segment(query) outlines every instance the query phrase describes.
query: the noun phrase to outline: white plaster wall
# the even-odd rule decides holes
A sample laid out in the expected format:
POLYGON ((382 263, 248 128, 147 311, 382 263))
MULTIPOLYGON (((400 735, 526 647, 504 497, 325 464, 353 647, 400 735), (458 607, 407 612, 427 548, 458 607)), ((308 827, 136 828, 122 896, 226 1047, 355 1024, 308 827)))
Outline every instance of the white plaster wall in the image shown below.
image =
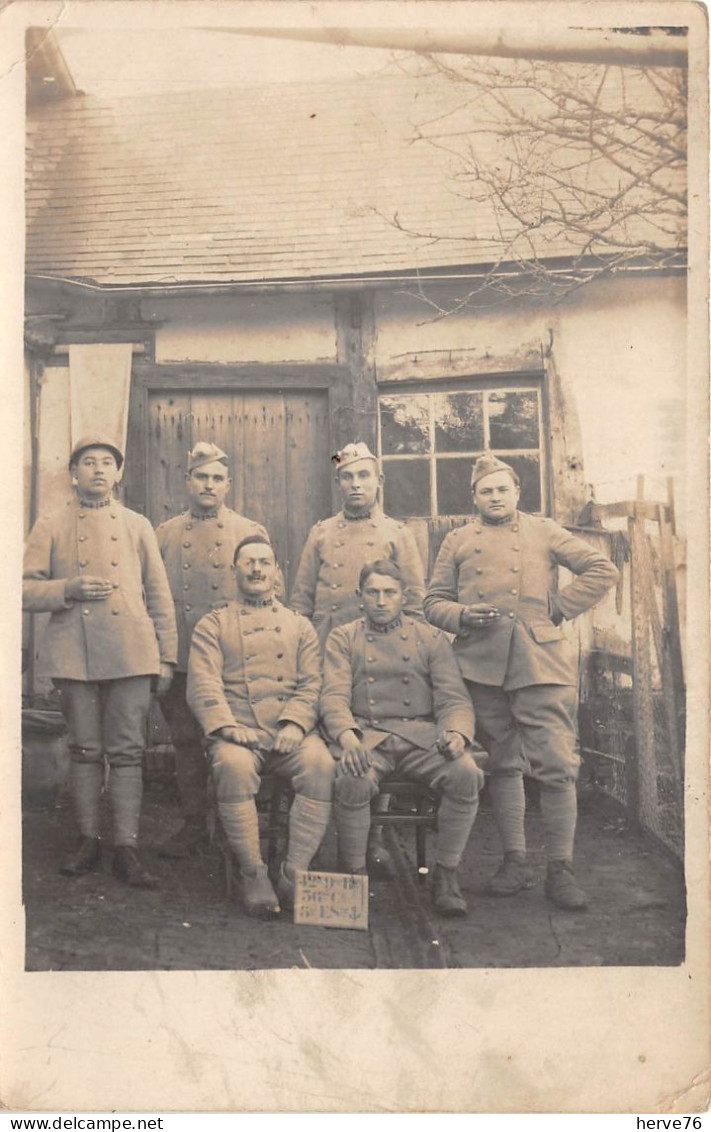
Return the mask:
POLYGON ((186 361, 212 363, 260 362, 265 363, 334 361, 336 356, 336 337, 332 297, 293 293, 284 295, 210 296, 187 299, 174 298, 145 301, 140 311, 145 320, 163 322, 156 330, 156 361, 160 363, 186 361))
MULTIPOLYGON (((594 484, 600 503, 634 498, 637 474, 648 476, 648 498, 666 499, 665 476, 674 475, 681 513, 683 509, 686 358, 685 280, 640 276, 595 282, 554 307, 520 300, 486 307, 482 304, 438 320, 436 310, 417 297, 397 292, 381 293, 377 301, 376 366, 384 367, 402 354, 432 351, 488 350, 494 355, 512 352, 536 338, 546 345, 552 330, 554 355, 561 378, 575 401, 581 426, 586 480, 594 484)), ((466 290, 427 290, 428 297, 447 310, 466 290)))
POLYGON ((72 496, 67 464, 70 453, 70 388, 68 367, 48 367, 43 373, 39 425, 39 450, 40 456, 38 474, 38 516, 47 513, 72 496))

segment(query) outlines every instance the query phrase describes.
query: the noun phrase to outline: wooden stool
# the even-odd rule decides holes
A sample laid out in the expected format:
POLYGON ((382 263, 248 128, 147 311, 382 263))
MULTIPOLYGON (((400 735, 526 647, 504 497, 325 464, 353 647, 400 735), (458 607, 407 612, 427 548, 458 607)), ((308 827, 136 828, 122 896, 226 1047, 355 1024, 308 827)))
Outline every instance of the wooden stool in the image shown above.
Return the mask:
POLYGON ((426 883, 426 837, 427 829, 436 829, 436 813, 439 803, 439 795, 420 783, 391 776, 382 780, 379 785, 381 794, 391 795, 390 809, 380 812, 374 809, 375 798, 371 804, 371 826, 394 826, 401 825, 414 827, 418 878, 421 883, 426 883), (408 805, 406 810, 398 809, 398 805, 404 802, 408 805))

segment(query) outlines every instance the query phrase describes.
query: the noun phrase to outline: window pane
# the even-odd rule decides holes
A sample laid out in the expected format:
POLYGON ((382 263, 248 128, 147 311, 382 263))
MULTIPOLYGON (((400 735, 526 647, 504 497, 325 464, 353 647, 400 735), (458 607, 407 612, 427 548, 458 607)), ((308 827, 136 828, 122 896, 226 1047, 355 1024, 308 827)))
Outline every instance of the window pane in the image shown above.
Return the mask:
POLYGON ((539 448, 539 438, 538 394, 536 390, 519 392, 503 391, 488 393, 490 448, 539 448))
POLYGON ((437 499, 438 515, 445 515, 472 514, 472 495, 470 486, 473 461, 472 457, 441 459, 437 460, 437 499))
POLYGON ((425 516, 430 515, 430 502, 429 461, 419 460, 390 461, 385 460, 383 466, 385 476, 384 493, 384 508, 388 514, 396 517, 425 516))
POLYGON ((521 492, 519 506, 522 511, 537 512, 542 510, 541 478, 540 469, 540 460, 538 456, 512 456, 507 454, 499 456, 503 461, 511 465, 517 473, 521 481, 521 492))
POLYGON ((483 407, 483 395, 479 392, 461 392, 434 395, 435 439, 437 452, 478 451, 484 448, 483 407))
POLYGON ((409 396, 389 396, 380 398, 380 414, 382 454, 423 454, 429 452, 429 412, 427 395, 411 395, 409 396))

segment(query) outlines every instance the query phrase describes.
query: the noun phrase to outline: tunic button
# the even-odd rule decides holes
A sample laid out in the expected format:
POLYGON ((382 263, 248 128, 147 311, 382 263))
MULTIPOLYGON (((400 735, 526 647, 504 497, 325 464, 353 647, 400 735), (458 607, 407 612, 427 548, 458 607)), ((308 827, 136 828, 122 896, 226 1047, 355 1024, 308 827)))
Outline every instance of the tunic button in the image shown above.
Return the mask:
POLYGON ((375 545, 375 542, 372 540, 368 540, 367 545, 372 547, 373 546, 375 545))
POLYGON ((515 595, 518 593, 517 589, 512 587, 511 592, 514 596, 515 595))
POLYGON ((111 535, 111 540, 114 541, 118 541, 118 536, 115 535, 111 535))
POLYGON ((86 513, 80 512, 78 516, 80 519, 84 519, 85 518, 85 514, 86 513))
POLYGON ((190 588, 190 584, 189 583, 185 583, 183 586, 184 591, 185 590, 187 590, 190 588))
POLYGON ((218 562, 214 562, 213 564, 213 568, 217 569, 218 567, 219 569, 222 564, 218 562))
POLYGON ((192 608, 193 607, 189 604, 186 604, 185 607, 186 611, 190 611, 192 608))
POLYGON ((372 643, 374 639, 372 635, 367 635, 366 638, 367 642, 372 643))
POLYGON ((339 588, 338 584, 334 583, 330 587, 334 590, 338 588, 339 588))
POLYGON ((190 541, 186 541, 183 543, 183 547, 185 548, 189 548, 191 547, 191 543, 190 541))
POLYGON ((513 546, 513 550, 516 551, 517 551, 521 548, 517 544, 513 546))
POLYGON ((252 676, 247 675, 245 679, 246 679, 246 682, 252 682, 253 678, 252 676))
POLYGON ((331 612, 336 612, 338 609, 338 605, 332 605, 331 610, 333 611, 331 612))
POLYGON ((88 560, 81 560, 79 563, 80 567, 86 567, 88 564, 88 560))
POLYGON ((484 592, 482 591, 478 591, 478 595, 481 599, 482 598, 484 597, 484 592))
POLYGON ((284 678, 282 675, 277 676, 277 682, 282 682, 284 678))
POLYGON ((367 661, 371 663, 374 662, 375 662, 375 657, 369 656, 371 657, 367 657, 367 661))
POLYGON ((185 569, 186 570, 190 568, 190 564, 191 563, 187 562, 183 564, 183 569, 185 569))
POLYGON ((217 525, 219 529, 223 529, 224 527, 224 523, 219 521, 217 525))
POLYGON ((483 572, 483 568, 476 568, 476 573, 477 575, 481 575, 483 572))
POLYGON ((510 612, 509 614, 509 618, 513 619, 515 616, 514 612, 510 612))
POLYGON ((404 703, 407 707, 408 706, 411 704, 411 700, 406 698, 405 700, 404 698, 404 703))
POLYGON ((480 554, 481 552, 481 547, 477 546, 473 549, 475 549, 475 553, 480 554))
POLYGON ((338 528, 340 529, 344 529, 345 527, 345 523, 341 521, 341 522, 338 523, 338 528))
POLYGON ((518 532, 519 528, 518 525, 514 525, 513 527, 512 525, 512 531, 514 532, 518 532))
POLYGON ((404 633, 400 635, 402 640, 405 640, 409 639, 408 634, 404 633))
POLYGON ((113 609, 112 612, 113 615, 119 615, 119 610, 117 609, 113 609))
POLYGON ((116 513, 112 513, 114 512, 110 513, 110 517, 113 519, 116 519, 117 517, 116 513))
POLYGON ((368 682, 372 683, 375 682, 375 677, 371 676, 369 677, 368 678, 368 682))
POLYGON ((215 590, 219 589, 219 583, 213 583, 212 582, 211 587, 215 590))
POLYGON ((113 582, 112 584, 112 588, 114 589, 118 589, 119 587, 119 583, 117 582, 113 582))
POLYGON ((116 567, 119 565, 118 560, 112 560, 111 566, 116 567))
POLYGON ((191 531, 192 529, 192 524, 186 524, 185 529, 187 531, 191 531))
POLYGON ((361 611, 364 610, 364 604, 360 603, 362 604, 359 604, 359 608, 361 611))
POLYGON ((276 626, 274 631, 279 633, 282 631, 281 626, 276 626))
POLYGON ((275 655, 277 655, 277 659, 281 659, 284 657, 284 653, 282 652, 280 652, 275 655))
POLYGON ((83 612, 83 615, 89 615, 90 611, 89 609, 85 609, 81 612, 83 612))
POLYGON ((222 545, 222 541, 217 539, 215 545, 219 547, 222 545))
POLYGON ((402 678, 402 682, 406 684, 407 684, 410 682, 410 678, 407 676, 406 676, 402 678))
POLYGON ((405 661, 409 661, 410 659, 410 655, 408 654, 403 654, 403 655, 402 659, 405 661))
POLYGON ((280 702, 284 701, 285 697, 282 695, 278 695, 276 699, 280 702))
POLYGON ((512 572, 516 572, 515 573, 519 571, 519 567, 517 566, 513 566, 512 568, 512 572))
POLYGON ((79 536, 77 540, 81 542, 86 541, 86 536, 79 536))
MULTIPOLYGON (((376 701, 375 700, 375 699, 370 698, 368 702, 369 702, 370 705, 374 705, 376 701)), ((373 720, 373 722, 378 722, 374 720, 373 720)))

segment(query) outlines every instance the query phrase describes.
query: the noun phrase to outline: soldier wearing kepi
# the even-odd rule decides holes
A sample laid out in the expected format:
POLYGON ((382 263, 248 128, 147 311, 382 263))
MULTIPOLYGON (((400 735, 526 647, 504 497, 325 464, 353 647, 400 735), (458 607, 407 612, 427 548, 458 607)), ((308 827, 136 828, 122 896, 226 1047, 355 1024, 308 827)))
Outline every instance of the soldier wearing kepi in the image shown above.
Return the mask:
POLYGON ((368 563, 361 572, 359 586, 366 617, 334 629, 327 640, 321 715, 339 758, 335 788, 336 818, 341 867, 346 871, 364 873, 371 801, 377 795, 380 779, 394 771, 442 793, 437 816, 438 835, 432 897, 435 908, 442 915, 465 915, 467 906, 458 885, 457 870, 477 813, 478 795, 484 777, 468 749, 473 739, 474 719, 469 698, 450 644, 442 633, 404 614, 404 579, 401 570, 387 559, 368 563))
MULTIPOLYGON (((358 591, 359 572, 365 563, 377 559, 389 559, 396 563, 402 572, 405 587, 404 610, 406 614, 421 616, 425 585, 422 562, 412 533, 405 524, 384 514, 378 500, 383 478, 377 459, 364 442, 347 444, 333 459, 336 470, 335 475, 343 505, 342 510, 334 516, 316 523, 310 532, 303 551, 291 595, 291 607, 310 619, 316 629, 322 650, 331 629, 363 616, 364 606, 358 591)), ((368 857, 368 867, 375 875, 390 876, 393 872, 388 852, 383 848, 381 829, 373 830, 368 857)), ((378 803, 387 810, 387 795, 378 803)))
POLYGON ((491 894, 510 895, 532 884, 526 864, 524 771, 538 779, 548 861, 546 896, 561 909, 584 909, 588 902, 571 869, 577 809, 575 784, 580 762, 576 749, 577 675, 575 657, 560 627, 562 620, 574 618, 598 602, 617 579, 617 570, 608 559, 549 519, 518 512, 519 480, 513 468, 486 452, 473 465, 472 485, 478 517, 447 535, 440 550, 425 601, 425 615, 431 623, 455 635, 454 650, 471 695, 477 723, 477 737, 489 753, 490 793, 504 852, 504 862, 489 884, 491 894), (555 589, 559 564, 577 576, 561 590, 555 589))
POLYGON ((178 661, 173 681, 167 693, 160 698, 160 705, 170 731, 176 759, 176 770, 183 824, 157 851, 163 856, 181 859, 206 844, 207 770, 200 728, 186 702, 187 666, 192 633, 201 616, 237 597, 232 565, 235 548, 244 538, 255 534, 267 537, 267 532, 260 524, 233 511, 224 502, 231 484, 227 454, 213 443, 202 441, 195 444, 188 456, 186 482, 189 505, 187 510, 160 525, 156 532, 174 601, 178 631, 178 661))
POLYGON ((249 536, 235 550, 236 601, 205 616, 195 628, 190 652, 187 691, 188 703, 205 732, 220 821, 240 867, 244 907, 250 915, 267 916, 293 906, 295 870, 307 870, 322 840, 330 818, 334 762, 324 742, 315 731, 321 681, 319 648, 315 632, 309 621, 281 605, 274 597, 277 569, 273 548, 265 537, 249 536), (259 789, 261 774, 268 769, 290 780, 296 795, 289 816, 288 849, 275 894, 261 856, 255 796, 259 789))
POLYGON ((168 687, 176 657, 176 630, 172 599, 153 529, 144 517, 122 506, 112 495, 124 458, 115 444, 99 435, 77 441, 68 462, 77 497, 34 525, 26 548, 23 587, 23 609, 35 613, 52 613, 43 644, 43 663, 61 694, 62 709, 68 726, 71 761, 70 786, 80 834, 79 846, 61 862, 60 872, 75 877, 100 865, 100 800, 106 760, 113 819, 114 872, 131 886, 156 887, 157 879, 143 867, 136 853, 142 793, 142 760, 152 677, 158 677, 158 690, 168 687))

